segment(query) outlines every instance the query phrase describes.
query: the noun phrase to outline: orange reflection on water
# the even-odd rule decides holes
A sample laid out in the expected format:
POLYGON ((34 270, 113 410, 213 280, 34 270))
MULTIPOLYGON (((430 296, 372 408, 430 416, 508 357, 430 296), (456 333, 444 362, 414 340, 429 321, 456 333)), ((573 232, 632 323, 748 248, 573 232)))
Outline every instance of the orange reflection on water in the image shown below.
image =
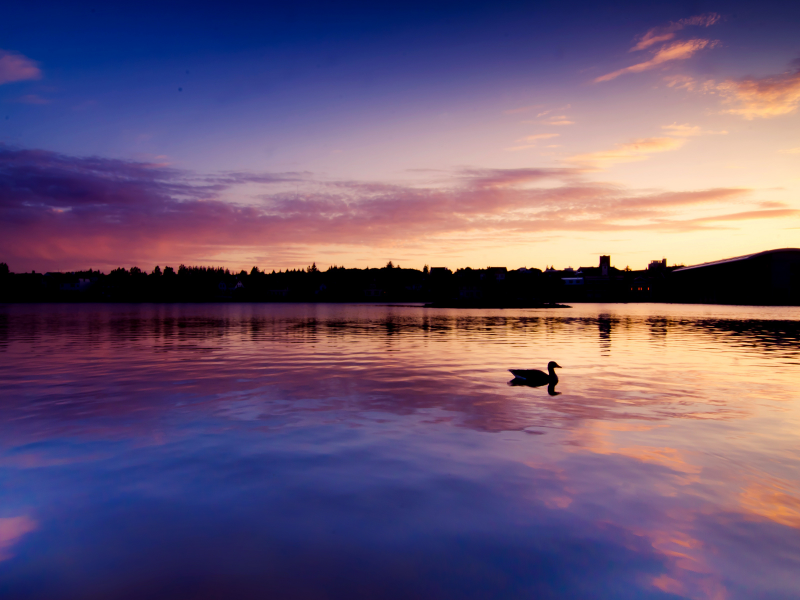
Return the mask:
POLYGON ((774 481, 768 483, 762 482, 752 483, 743 490, 739 497, 742 508, 746 511, 755 514, 786 526, 800 529, 800 496, 796 487, 797 481, 793 487, 788 482, 774 481))

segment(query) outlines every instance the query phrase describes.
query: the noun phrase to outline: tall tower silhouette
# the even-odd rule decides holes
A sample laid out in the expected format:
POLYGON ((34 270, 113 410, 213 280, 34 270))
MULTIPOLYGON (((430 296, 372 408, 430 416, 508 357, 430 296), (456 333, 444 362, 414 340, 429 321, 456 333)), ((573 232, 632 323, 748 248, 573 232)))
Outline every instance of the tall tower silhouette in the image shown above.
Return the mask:
POLYGON ((600 264, 599 264, 601 271, 601 275, 605 277, 609 275, 610 263, 610 256, 602 255, 600 257, 600 264))

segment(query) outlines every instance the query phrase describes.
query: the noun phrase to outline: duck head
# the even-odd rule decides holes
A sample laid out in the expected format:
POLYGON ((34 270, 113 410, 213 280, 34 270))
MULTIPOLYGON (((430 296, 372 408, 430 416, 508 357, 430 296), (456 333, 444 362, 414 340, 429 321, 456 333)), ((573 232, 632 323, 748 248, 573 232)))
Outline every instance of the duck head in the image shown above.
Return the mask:
POLYGON ((550 361, 548 364, 548 370, 551 371, 555 368, 562 368, 554 361, 550 361))

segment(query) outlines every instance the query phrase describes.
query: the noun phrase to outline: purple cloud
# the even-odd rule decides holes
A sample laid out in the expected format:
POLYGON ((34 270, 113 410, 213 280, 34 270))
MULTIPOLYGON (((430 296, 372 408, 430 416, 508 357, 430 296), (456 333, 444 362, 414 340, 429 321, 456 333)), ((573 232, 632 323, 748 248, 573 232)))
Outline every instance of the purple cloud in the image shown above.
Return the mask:
POLYGON ((0 85, 11 82, 41 78, 41 72, 36 62, 20 54, 4 50, 0 50, 0 85))
POLYGON ((394 244, 427 244, 436 249, 458 237, 503 240, 536 232, 602 232, 628 230, 688 231, 721 227, 714 221, 729 222, 739 219, 795 216, 796 210, 744 210, 734 214, 750 190, 736 187, 683 192, 638 193, 608 184, 584 181, 582 171, 576 168, 534 169, 463 169, 452 172, 445 183, 434 187, 351 181, 318 182, 310 173, 245 174, 241 173, 202 176, 155 164, 92 157, 77 158, 46 151, 0 148, 0 260, 41 265, 111 265, 189 260, 196 256, 240 256, 242 252, 259 253, 334 245, 370 248, 394 244), (722 215, 676 221, 674 211, 699 204, 706 208, 718 205, 722 215), (268 188, 245 203, 231 201, 238 185, 255 183, 268 188))

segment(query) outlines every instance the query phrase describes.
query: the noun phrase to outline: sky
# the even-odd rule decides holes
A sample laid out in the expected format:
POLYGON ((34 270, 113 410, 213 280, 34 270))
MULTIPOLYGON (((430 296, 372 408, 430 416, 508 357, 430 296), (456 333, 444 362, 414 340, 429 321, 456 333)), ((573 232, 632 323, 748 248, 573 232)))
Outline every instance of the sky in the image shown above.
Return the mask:
POLYGON ((690 264, 800 244, 800 2, 563 3, 501 2, 309 2, 245 4, 163 3, 47 3, 33 1, 6 6, 0 26, 0 258, 14 272, 194 265, 275 270, 317 266, 378 267, 390 261, 403 267, 574 267, 595 265, 599 254, 610 254, 616 267, 644 268, 650 260, 667 257, 669 264, 690 264))

